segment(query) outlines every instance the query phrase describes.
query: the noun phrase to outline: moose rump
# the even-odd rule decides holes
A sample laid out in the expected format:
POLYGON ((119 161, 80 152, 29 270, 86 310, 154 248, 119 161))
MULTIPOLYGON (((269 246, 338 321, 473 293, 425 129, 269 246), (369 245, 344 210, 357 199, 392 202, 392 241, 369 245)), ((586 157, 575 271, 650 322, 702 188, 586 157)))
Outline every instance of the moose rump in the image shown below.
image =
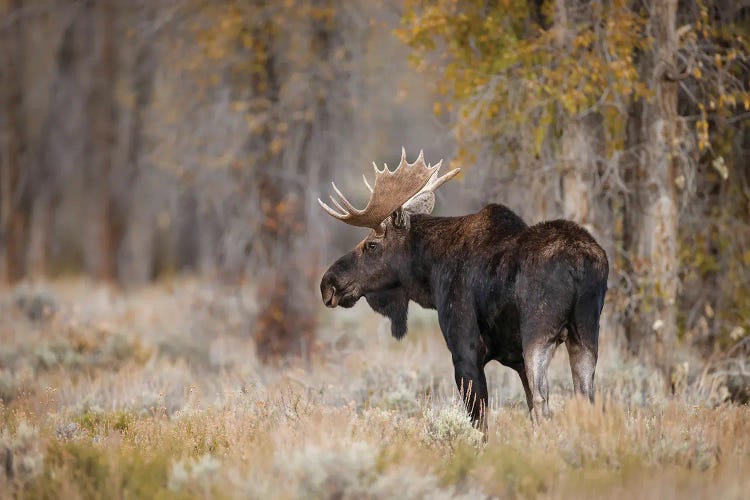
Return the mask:
MULTIPOLYGON (((501 312, 495 315, 490 312, 479 314, 479 322, 489 321, 496 325, 494 329, 479 328, 488 339, 496 339, 493 348, 487 356, 517 370, 523 383, 529 408, 536 416, 549 414, 547 368, 557 346, 562 343, 566 344, 569 355, 574 391, 594 401, 594 378, 598 349, 599 321, 607 288, 608 264, 605 252, 583 228, 569 221, 557 220, 539 224, 525 229, 505 242, 514 250, 494 254, 504 267, 512 269, 508 274, 501 272, 495 275, 494 289, 501 291, 477 303, 500 304, 501 312), (501 311, 512 311, 507 315, 501 311)), ((509 210, 503 206, 496 210, 509 210)))

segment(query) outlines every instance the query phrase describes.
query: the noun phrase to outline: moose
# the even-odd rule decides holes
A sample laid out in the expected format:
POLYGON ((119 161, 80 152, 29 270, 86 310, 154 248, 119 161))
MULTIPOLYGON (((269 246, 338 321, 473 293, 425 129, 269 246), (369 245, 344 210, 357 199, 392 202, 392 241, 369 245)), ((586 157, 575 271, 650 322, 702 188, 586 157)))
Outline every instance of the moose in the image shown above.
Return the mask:
POLYGON ((439 177, 442 160, 433 166, 425 163, 422 151, 414 163, 408 164, 404 148, 397 169, 375 167, 375 181, 372 187, 363 175, 371 196, 364 210, 356 209, 332 182, 340 200, 330 197, 335 209, 318 199, 325 212, 347 224, 371 229, 367 237, 333 264, 323 275, 320 286, 323 303, 329 307, 352 307, 363 295, 372 309, 390 319, 392 335, 399 340, 407 334, 407 313, 409 300, 437 311, 439 324, 452 357, 456 382, 474 425, 486 431, 487 386, 483 367, 493 359, 515 370, 521 378, 532 422, 549 415, 547 370, 556 346, 565 342, 569 355, 574 391, 594 401, 594 376, 598 352, 599 320, 607 290, 608 260, 605 251, 585 229, 568 220, 554 220, 528 226, 516 213, 501 204, 490 204, 475 214, 455 217, 432 217, 436 190, 460 171, 456 168, 439 177))

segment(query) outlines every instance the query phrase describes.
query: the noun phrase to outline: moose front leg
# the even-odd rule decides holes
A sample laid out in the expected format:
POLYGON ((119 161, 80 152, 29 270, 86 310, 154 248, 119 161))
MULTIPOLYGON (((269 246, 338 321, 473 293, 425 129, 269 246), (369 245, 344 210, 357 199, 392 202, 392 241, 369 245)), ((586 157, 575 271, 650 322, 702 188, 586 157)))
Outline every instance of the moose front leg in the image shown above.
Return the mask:
POLYGON ((447 344, 452 354, 456 384, 474 425, 486 434, 487 428, 487 414, 488 394, 484 368, 486 348, 479 331, 473 309, 461 301, 456 301, 449 307, 439 309, 439 321, 447 344))
POLYGON ((486 435, 487 431, 487 414, 488 394, 485 375, 483 367, 474 360, 461 357, 454 356, 454 367, 456 383, 467 410, 471 417, 472 423, 486 435))

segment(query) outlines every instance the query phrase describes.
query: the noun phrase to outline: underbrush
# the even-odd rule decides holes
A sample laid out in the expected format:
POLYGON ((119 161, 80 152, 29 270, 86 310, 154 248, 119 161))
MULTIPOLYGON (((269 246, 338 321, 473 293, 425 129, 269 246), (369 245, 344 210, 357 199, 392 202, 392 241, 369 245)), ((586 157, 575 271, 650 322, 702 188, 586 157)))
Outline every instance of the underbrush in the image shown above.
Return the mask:
POLYGON ((0 497, 40 498, 336 498, 632 497, 655 498, 700 497, 743 498, 750 486, 750 409, 720 397, 720 382, 710 389, 708 370, 703 378, 694 375, 675 396, 656 372, 620 354, 604 335, 597 376, 598 398, 594 405, 572 397, 565 355, 556 356, 551 369, 552 419, 531 425, 519 382, 514 372, 494 365, 487 370, 491 396, 488 442, 470 424, 454 393, 450 360, 431 313, 412 310, 410 334, 403 343, 390 339, 380 319, 363 307, 321 314, 320 350, 310 362, 294 361, 273 368, 258 364, 244 319, 253 312, 243 291, 227 298, 221 289, 190 281, 170 288, 160 287, 126 295, 92 290, 85 284, 58 284, 45 294, 45 313, 29 315, 15 302, 0 304, 4 310, 0 374, 0 497))

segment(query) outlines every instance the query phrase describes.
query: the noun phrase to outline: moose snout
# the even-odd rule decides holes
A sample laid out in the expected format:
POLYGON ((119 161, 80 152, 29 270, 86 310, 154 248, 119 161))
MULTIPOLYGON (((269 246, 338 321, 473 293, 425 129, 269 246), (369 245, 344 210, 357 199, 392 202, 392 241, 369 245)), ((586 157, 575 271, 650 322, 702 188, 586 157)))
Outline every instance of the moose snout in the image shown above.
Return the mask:
POLYGON ((320 287, 323 302, 328 308, 341 307, 348 308, 353 306, 361 296, 360 287, 357 283, 356 279, 356 272, 352 272, 352 265, 355 258, 354 252, 351 252, 335 262, 325 273, 321 280, 320 287))
POLYGON ((322 296, 324 304, 328 307, 333 308, 337 306, 338 299, 335 294, 336 290, 335 287, 332 287, 326 291, 322 292, 322 296))
POLYGON ((338 305, 338 299, 336 295, 337 290, 333 277, 327 273, 322 279, 320 287, 322 299, 324 303, 327 307, 333 308, 338 305))

